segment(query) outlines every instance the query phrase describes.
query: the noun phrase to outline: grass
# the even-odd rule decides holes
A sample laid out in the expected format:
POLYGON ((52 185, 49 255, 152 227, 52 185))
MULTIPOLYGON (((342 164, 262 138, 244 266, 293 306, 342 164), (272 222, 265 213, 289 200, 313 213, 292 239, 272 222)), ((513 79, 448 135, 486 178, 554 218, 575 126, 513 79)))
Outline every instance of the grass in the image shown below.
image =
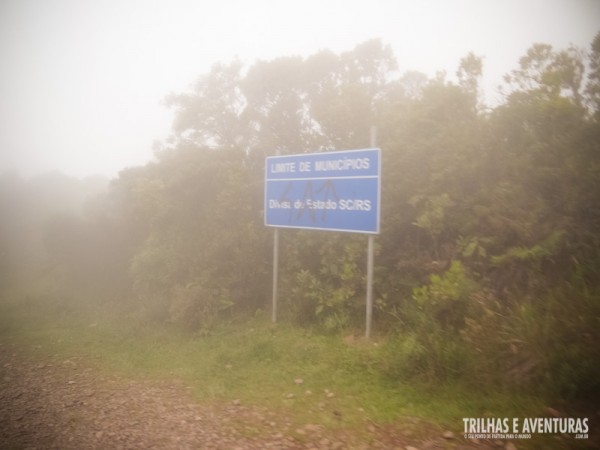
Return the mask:
POLYGON ((134 378, 178 378, 190 386, 200 402, 228 402, 238 398, 242 403, 283 410, 299 423, 318 423, 327 427, 350 426, 367 420, 385 424, 417 418, 442 429, 449 429, 461 434, 464 417, 518 417, 538 415, 544 406, 540 399, 524 396, 517 399, 501 392, 483 395, 460 385, 432 386, 389 380, 378 369, 383 342, 358 340, 348 343, 339 335, 324 335, 286 324, 272 324, 264 317, 256 317, 218 326, 211 334, 200 336, 167 327, 138 323, 106 313, 74 311, 57 302, 41 303, 37 300, 0 301, 0 337, 2 341, 12 340, 47 354, 58 354, 65 357, 83 357, 102 370, 134 378))

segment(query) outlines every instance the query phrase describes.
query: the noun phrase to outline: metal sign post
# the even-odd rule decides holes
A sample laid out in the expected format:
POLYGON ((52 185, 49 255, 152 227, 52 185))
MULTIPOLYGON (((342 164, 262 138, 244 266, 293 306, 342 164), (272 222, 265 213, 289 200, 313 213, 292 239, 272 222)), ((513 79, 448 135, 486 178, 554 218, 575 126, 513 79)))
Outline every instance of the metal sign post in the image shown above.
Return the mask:
POLYGON ((278 285, 279 245, 279 229, 275 228, 274 232, 273 251, 273 275, 272 298, 272 321, 274 324, 277 320, 277 305, 278 285))
MULTIPOLYGON (((264 212, 265 225, 275 227, 273 246, 273 278, 272 321, 277 322, 277 295, 279 248, 279 228, 295 228, 364 233, 369 234, 367 268, 367 300, 366 337, 370 337, 372 317, 372 294, 374 235, 379 233, 380 203, 380 149, 376 148, 367 149, 313 153, 267 157, 265 168, 265 189, 264 212)), ((371 131, 371 143, 373 148, 375 143, 375 132, 374 127, 371 131)))

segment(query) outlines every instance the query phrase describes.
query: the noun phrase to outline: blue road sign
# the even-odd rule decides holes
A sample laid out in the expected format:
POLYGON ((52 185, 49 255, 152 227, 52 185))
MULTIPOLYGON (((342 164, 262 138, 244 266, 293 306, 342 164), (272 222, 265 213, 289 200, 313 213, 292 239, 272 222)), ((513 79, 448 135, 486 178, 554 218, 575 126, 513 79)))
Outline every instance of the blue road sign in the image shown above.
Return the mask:
POLYGON ((299 228, 354 232, 375 234, 379 232, 380 202, 380 149, 355 150, 266 157, 265 178, 265 225, 277 227, 299 228))

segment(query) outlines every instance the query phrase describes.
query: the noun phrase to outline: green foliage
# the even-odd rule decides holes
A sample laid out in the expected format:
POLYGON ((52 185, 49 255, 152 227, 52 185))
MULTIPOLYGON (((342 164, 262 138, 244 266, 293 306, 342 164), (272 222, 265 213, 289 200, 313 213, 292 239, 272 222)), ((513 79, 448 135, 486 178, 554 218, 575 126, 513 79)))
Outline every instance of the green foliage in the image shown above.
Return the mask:
POLYGON ((58 309, 54 309, 41 297, 24 302, 4 297, 0 301, 0 340, 11 344, 11 348, 53 355, 61 360, 76 358, 82 367, 88 366, 109 378, 116 376, 148 381, 154 379, 163 380, 176 378, 192 388, 193 395, 200 401, 218 406, 239 399, 243 405, 265 407, 281 414, 292 423, 292 429, 313 422, 330 429, 344 428, 373 423, 396 423, 403 417, 411 417, 407 425, 414 426, 414 417, 452 429, 462 427, 460 419, 463 415, 476 416, 485 411, 496 415, 532 416, 540 407, 540 401, 525 393, 518 400, 498 392, 483 396, 469 386, 458 385, 448 389, 434 389, 421 383, 387 383, 378 370, 385 364, 383 346, 363 341, 346 342, 337 335, 324 335, 286 324, 272 324, 263 315, 227 324, 222 322, 206 333, 188 333, 175 326, 136 323, 112 310, 66 315, 58 309), (343 412, 342 422, 331 412, 335 410, 343 412), (294 383, 297 378, 303 379, 302 385, 294 383), (332 392, 334 396, 328 398, 325 392, 332 392))
MULTIPOLYGON (((382 232, 378 237, 375 276, 376 329, 393 336, 384 347, 389 356, 381 366, 390 379, 422 376, 432 381, 461 378, 480 385, 556 387, 564 395, 584 395, 584 384, 598 378, 591 362, 598 360, 588 341, 597 327, 600 260, 600 177, 599 69, 600 38, 596 35, 589 54, 573 47, 562 50, 535 43, 506 77, 504 101, 490 109, 479 96, 483 59, 470 53, 458 63, 457 84, 441 74, 433 78, 413 72, 399 74, 391 48, 374 39, 340 54, 325 50, 308 57, 285 57, 244 67, 239 61, 216 65, 186 93, 170 95, 166 102, 174 111, 173 135, 161 145, 155 162, 121 172, 104 195, 80 209, 47 206, 72 204, 74 196, 44 203, 34 200, 53 190, 68 192, 79 184, 57 178, 27 182, 6 176, 0 179, 0 275, 3 286, 34 290, 46 289, 74 298, 91 296, 118 303, 141 322, 168 323, 191 330, 208 330, 221 319, 250 315, 266 306, 271 286, 271 240, 262 218, 264 157, 271 154, 367 147, 370 125, 377 125, 379 146, 383 147, 382 232)), ((364 326, 365 236, 285 230, 281 234, 280 292, 282 317, 329 333, 364 326)))
POLYGON ((329 332, 342 330, 350 325, 352 317, 356 317, 356 311, 364 297, 364 275, 359 260, 364 258, 364 239, 349 238, 346 234, 345 239, 328 239, 322 242, 318 250, 311 246, 301 249, 296 248, 290 252, 292 258, 309 259, 319 256, 320 265, 314 268, 314 272, 307 269, 294 269, 297 265, 291 260, 289 267, 290 271, 296 270, 290 290, 288 305, 292 319, 298 323, 305 325, 315 323, 329 332))
POLYGON ((197 280, 182 286, 175 286, 170 297, 169 320, 173 323, 180 325, 189 330, 207 329, 214 325, 220 314, 235 305, 231 300, 226 288, 215 290, 207 289, 205 280, 197 280))
POLYGON ((467 275, 463 265, 458 261, 453 261, 449 269, 442 275, 431 275, 429 285, 414 288, 413 297, 419 308, 427 318, 433 320, 446 332, 455 334, 462 329, 469 296, 477 289, 476 285, 467 275))
POLYGON ((459 334, 465 325, 465 318, 471 296, 477 289, 476 283, 468 277, 464 267, 459 261, 453 261, 449 269, 442 275, 430 275, 429 284, 413 289, 414 307, 408 320, 409 334, 398 336, 392 344, 393 348, 398 347, 399 360, 396 364, 408 375, 415 375, 419 374, 431 380, 452 379, 460 375, 465 368, 467 350, 460 341, 459 334))
POLYGON ((599 305, 597 293, 584 293, 572 286, 564 285, 545 293, 538 299, 523 299, 512 306, 503 305, 491 292, 483 292, 476 295, 461 336, 467 346, 474 350, 471 360, 472 366, 480 376, 470 381, 476 385, 509 387, 513 391, 521 388, 541 390, 567 397, 596 396, 599 372, 595 362, 599 356, 597 347, 592 342, 599 337, 598 329, 599 305))
POLYGON ((421 196, 416 196, 410 199, 408 203, 413 207, 422 204, 422 212, 417 217, 413 224, 420 228, 425 229, 429 234, 433 242, 436 259, 439 259, 438 244, 438 238, 444 229, 446 221, 445 214, 446 209, 450 207, 454 204, 448 194, 444 193, 440 195, 424 198, 421 196))
POLYGON ((491 257, 492 264, 499 265, 509 264, 512 261, 520 261, 538 263, 542 260, 556 254, 556 250, 565 234, 564 230, 558 230, 554 232, 542 242, 531 247, 514 247, 509 249, 505 254, 491 257))

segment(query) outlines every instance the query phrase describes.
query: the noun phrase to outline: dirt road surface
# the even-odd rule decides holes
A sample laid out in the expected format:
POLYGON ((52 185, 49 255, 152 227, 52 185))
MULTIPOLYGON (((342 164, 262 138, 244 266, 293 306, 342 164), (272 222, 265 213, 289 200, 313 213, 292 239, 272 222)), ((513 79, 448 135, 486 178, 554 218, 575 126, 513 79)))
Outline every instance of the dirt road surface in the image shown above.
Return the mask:
POLYGON ((454 437, 435 435, 430 438, 415 437, 402 428, 384 427, 368 423, 361 427, 346 427, 333 431, 316 424, 294 424, 284 413, 238 402, 202 404, 195 400, 189 387, 177 380, 149 380, 131 379, 95 369, 87 360, 54 355, 43 355, 43 351, 25 352, 21 345, 3 341, 0 345, 0 448, 5 449, 323 449, 398 449, 406 450, 461 449, 505 449, 505 443, 465 442, 454 437))

